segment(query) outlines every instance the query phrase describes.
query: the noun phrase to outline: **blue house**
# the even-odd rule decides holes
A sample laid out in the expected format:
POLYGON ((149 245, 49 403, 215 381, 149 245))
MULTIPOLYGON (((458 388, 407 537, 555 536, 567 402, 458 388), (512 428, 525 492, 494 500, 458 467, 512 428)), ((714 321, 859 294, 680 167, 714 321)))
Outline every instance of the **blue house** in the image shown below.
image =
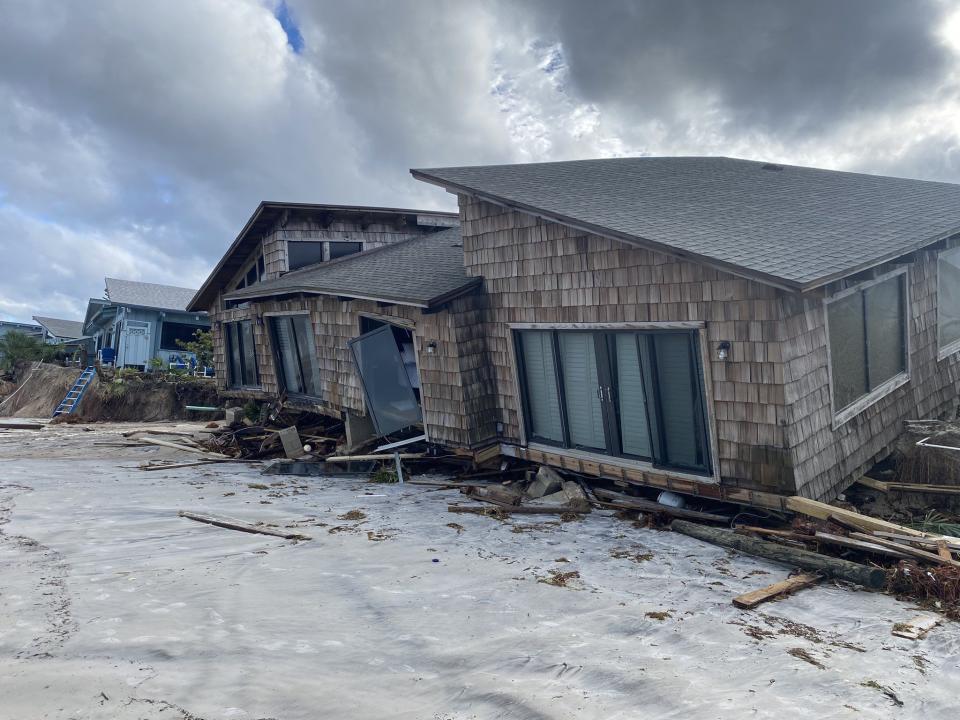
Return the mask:
POLYGON ((151 360, 159 358, 164 367, 191 362, 192 354, 183 350, 176 341, 193 341, 196 330, 209 330, 210 322, 206 312, 187 312, 186 307, 197 290, 151 283, 105 278, 105 298, 90 298, 83 326, 84 334, 94 337, 97 356, 102 362, 144 370, 149 369, 151 360))

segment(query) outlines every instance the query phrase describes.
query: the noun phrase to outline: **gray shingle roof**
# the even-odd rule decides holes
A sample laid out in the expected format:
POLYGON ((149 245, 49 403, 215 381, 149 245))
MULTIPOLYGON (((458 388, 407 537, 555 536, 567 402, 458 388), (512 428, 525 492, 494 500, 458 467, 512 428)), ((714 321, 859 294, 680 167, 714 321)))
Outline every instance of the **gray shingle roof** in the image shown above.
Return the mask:
POLYGON ((524 210, 593 232, 687 256, 789 289, 809 289, 912 251, 960 231, 960 185, 779 165, 720 157, 645 157, 511 165, 412 170, 414 177, 524 210))
POLYGON ((110 301, 115 304, 159 309, 184 311, 197 291, 192 289, 149 283, 116 279, 112 278, 105 278, 106 288, 106 294, 110 301))
POLYGON ((479 278, 469 277, 464 270, 463 252, 459 227, 408 239, 329 262, 290 272, 279 278, 226 294, 226 299, 245 299, 295 293, 310 293, 367 299, 423 307, 433 307, 468 291, 480 282, 479 278))
POLYGON ((67 339, 75 339, 83 337, 83 321, 78 321, 61 319, 38 316, 32 318, 54 336, 67 339))

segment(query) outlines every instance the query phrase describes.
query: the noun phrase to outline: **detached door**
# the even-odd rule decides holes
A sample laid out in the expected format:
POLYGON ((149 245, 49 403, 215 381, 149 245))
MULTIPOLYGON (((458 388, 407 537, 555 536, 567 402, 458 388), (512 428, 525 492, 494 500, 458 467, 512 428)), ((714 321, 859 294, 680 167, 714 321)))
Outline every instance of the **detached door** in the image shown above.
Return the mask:
POLYGON ((389 324, 348 341, 365 395, 367 409, 378 435, 387 435, 422 422, 422 413, 392 329, 389 324))

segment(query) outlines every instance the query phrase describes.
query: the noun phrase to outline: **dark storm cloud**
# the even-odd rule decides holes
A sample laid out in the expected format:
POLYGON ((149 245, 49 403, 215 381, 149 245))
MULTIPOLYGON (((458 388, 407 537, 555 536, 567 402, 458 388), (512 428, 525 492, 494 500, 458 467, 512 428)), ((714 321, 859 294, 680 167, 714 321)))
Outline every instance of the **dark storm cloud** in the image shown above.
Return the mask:
POLYGON ((911 103, 935 90, 952 64, 952 55, 934 35, 950 5, 932 0, 607 0, 600 3, 577 0, 544 0, 528 6, 532 24, 562 42, 575 92, 593 102, 667 120, 692 96, 715 97, 735 126, 779 133, 813 134, 853 115, 911 103))

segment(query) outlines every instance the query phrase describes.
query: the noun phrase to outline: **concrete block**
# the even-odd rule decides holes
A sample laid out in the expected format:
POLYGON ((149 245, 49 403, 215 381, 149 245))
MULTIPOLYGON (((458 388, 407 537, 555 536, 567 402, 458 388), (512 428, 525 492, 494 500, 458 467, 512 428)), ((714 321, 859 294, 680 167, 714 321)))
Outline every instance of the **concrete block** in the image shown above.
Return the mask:
POLYGON ((303 444, 296 427, 292 426, 283 429, 278 432, 286 457, 294 459, 304 455, 303 444))
POLYGON ((531 499, 540 498, 551 493, 557 492, 562 488, 563 480, 553 469, 546 466, 541 466, 537 471, 535 480, 529 485, 525 493, 526 497, 531 499))

